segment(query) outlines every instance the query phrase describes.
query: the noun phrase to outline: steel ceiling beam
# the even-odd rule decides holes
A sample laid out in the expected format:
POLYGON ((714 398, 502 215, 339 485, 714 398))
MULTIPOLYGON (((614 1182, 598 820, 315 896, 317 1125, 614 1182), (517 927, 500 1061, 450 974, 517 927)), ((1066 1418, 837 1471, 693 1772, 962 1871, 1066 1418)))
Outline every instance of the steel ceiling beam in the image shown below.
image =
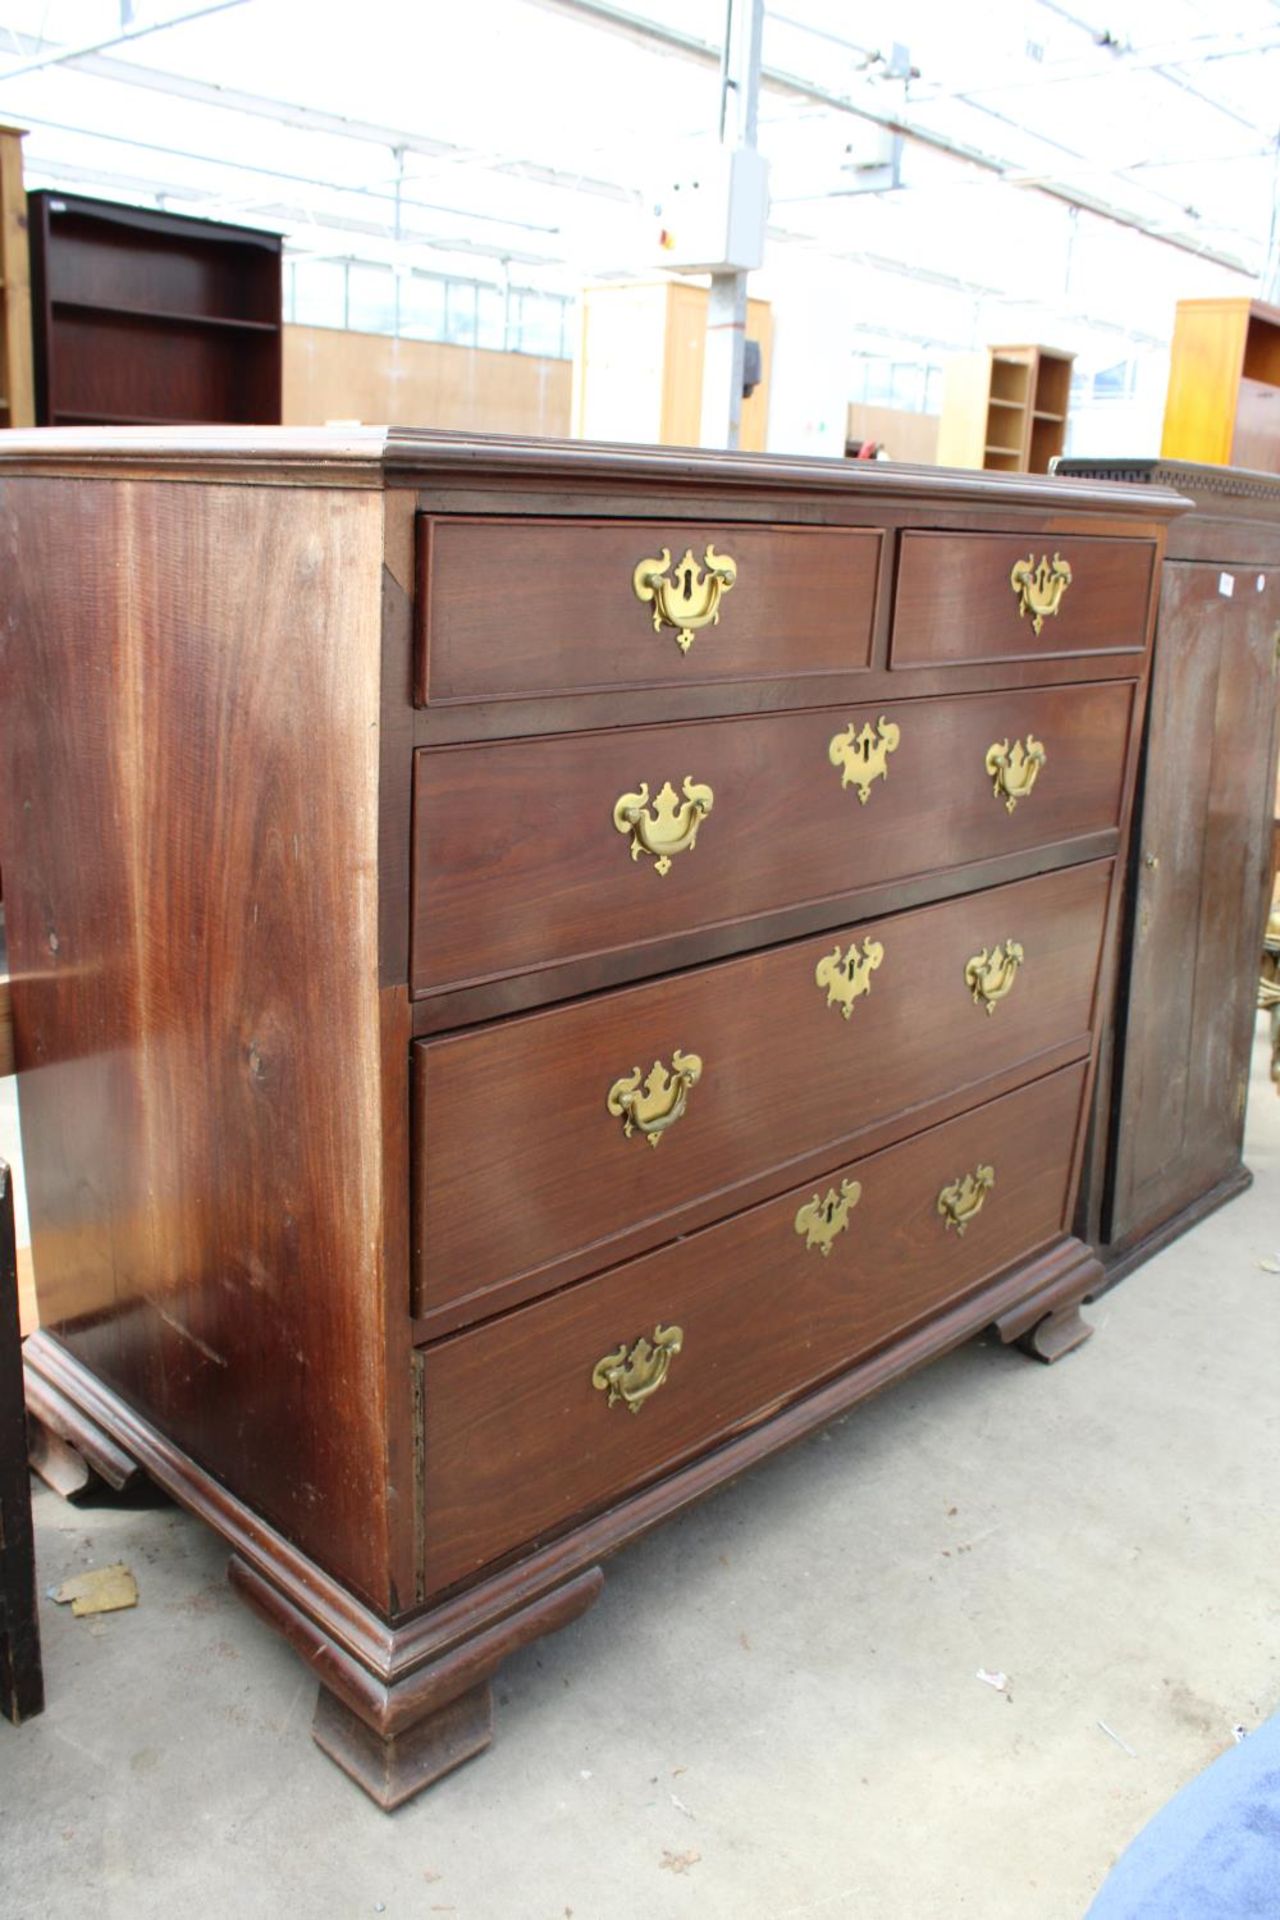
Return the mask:
MULTIPOLYGON (((762 84, 773 90, 862 119, 1015 185, 1024 186, 1233 271, 1251 274, 1254 267, 1237 255, 1083 190, 1030 172, 1022 164, 937 131, 907 115, 892 112, 766 63, 762 68, 762 84)), ((67 62, 72 68, 132 86, 141 87, 302 128, 475 164, 475 156, 466 149, 409 132, 265 97, 91 52, 67 62)), ((659 45, 719 68, 720 48, 678 29, 650 21, 606 0, 528 0, 544 10, 579 18, 643 43, 659 45)), ((615 181, 594 180, 512 160, 494 168, 537 181, 632 202, 639 197, 635 190, 615 181)))
MULTIPOLYGON (((42 53, 0 73, 0 82, 59 65, 72 63, 79 58, 96 53, 102 49, 138 40, 210 15, 246 5, 246 0, 209 0, 205 4, 183 14, 168 17, 69 47, 60 47, 39 39, 33 43, 38 46, 51 46, 50 52, 42 53)), ((28 36, 13 36, 24 39, 28 36)))
MULTIPOLYGON (((766 62, 761 67, 761 85, 852 115, 992 174, 1012 185, 1024 186, 1232 270, 1248 274, 1254 269, 1238 256, 1095 195, 1043 176, 1031 176, 1025 166, 940 132, 911 117, 835 91, 766 62)), ((528 0, 543 10, 579 17, 630 38, 648 41, 718 66, 720 50, 679 29, 642 19, 608 0, 528 0)))

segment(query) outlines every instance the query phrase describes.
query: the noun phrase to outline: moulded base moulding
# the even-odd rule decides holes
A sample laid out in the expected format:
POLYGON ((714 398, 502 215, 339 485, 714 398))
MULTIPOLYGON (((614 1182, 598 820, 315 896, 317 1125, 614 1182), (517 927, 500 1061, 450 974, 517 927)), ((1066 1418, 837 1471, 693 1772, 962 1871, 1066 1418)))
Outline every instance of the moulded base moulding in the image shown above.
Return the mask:
POLYGON ((312 1729, 314 1741, 385 1811, 393 1811, 433 1782, 485 1749, 493 1737, 491 1684, 486 1680, 399 1735, 383 1739, 324 1686, 319 1689, 312 1729))
POLYGON ((1116 1248, 1102 1247, 1099 1254, 1103 1276, 1098 1292, 1107 1290, 1219 1209, 1247 1191, 1253 1183, 1253 1172, 1243 1162, 1224 1179, 1147 1232, 1138 1240, 1116 1248))
POLYGON ((493 1734, 489 1682, 505 1656, 585 1613, 603 1588, 602 1558, 742 1471, 849 1410, 853 1405, 988 1327, 1048 1361, 1071 1349, 1092 1332, 1079 1317, 1079 1305, 1103 1280, 1100 1264, 1082 1243, 1064 1235, 917 1329, 702 1456, 508 1563, 477 1574, 473 1583, 402 1619, 388 1620, 306 1556, 106 1387, 47 1332, 35 1333, 25 1347, 28 1406, 39 1421, 53 1414, 60 1434, 89 1459, 128 1473, 142 1471, 229 1542, 229 1578, 236 1591, 306 1659, 321 1684, 313 1731, 317 1743, 384 1809, 392 1809, 487 1746, 493 1734))

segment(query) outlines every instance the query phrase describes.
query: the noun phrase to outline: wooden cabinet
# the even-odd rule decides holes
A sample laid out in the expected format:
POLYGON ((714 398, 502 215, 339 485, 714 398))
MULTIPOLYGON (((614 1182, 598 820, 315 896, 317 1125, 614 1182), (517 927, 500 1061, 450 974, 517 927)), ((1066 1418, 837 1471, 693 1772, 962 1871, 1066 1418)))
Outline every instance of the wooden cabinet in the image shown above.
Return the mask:
MULTIPOLYGON (((574 369, 573 433, 591 439, 692 447, 700 444, 703 377, 708 301, 707 287, 688 281, 664 280, 586 287, 581 298, 581 331, 574 369)), ((773 315, 768 301, 748 300, 746 335, 760 344, 763 378, 741 405, 740 444, 744 451, 763 451, 766 442, 773 315)))
POLYGON ((1166 462, 1070 462, 1059 469, 1092 480, 1115 477, 1141 486, 1164 482, 1194 499, 1196 509, 1173 524, 1163 579, 1114 1017, 1097 1092, 1093 1145, 1082 1190, 1079 1230, 1098 1247, 1111 1276, 1117 1279, 1250 1183, 1242 1152, 1259 964, 1268 903, 1280 661, 1280 479, 1166 462))
POLYGON ((275 432, 16 435, 0 447, 0 527, 16 560, 0 580, 0 835, 14 964, 15 1038, 42 1330, 27 1345, 32 1407, 96 1455, 130 1456, 228 1539, 235 1587, 311 1661, 322 1683, 315 1737, 382 1805, 395 1805, 489 1741, 489 1681, 503 1656, 591 1604, 607 1554, 710 1487, 988 1325, 1050 1359, 1086 1336, 1078 1305, 1102 1276, 1069 1224, 1143 708, 1153 581, 1175 495, 1044 481, 981 482, 883 467, 381 432, 275 432))
POLYGON ((1218 464, 1266 472, 1280 472, 1280 309, 1244 298, 1178 302, 1161 447, 1164 460, 1218 464))
POLYGON ((1003 472, 1045 474, 1064 448, 1073 356, 1043 346, 995 346, 979 353, 957 356, 947 366, 937 450, 938 464, 1003 472))
POLYGON ((0 427, 19 428, 35 424, 27 197, 23 185, 22 130, 0 126, 0 344, 0 427))
POLYGON ((281 418, 281 240, 272 234, 43 190, 29 195, 35 342, 37 418, 42 425, 208 422, 274 423, 281 418))

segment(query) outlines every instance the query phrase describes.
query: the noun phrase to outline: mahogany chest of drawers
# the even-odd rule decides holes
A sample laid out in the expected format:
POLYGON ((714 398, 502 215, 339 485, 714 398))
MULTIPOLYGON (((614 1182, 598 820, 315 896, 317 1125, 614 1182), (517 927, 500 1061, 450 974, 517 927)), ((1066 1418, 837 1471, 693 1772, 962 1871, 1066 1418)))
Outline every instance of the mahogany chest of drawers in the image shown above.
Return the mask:
POLYGON ((1085 1335, 1078 1309, 1100 1270, 1070 1229, 1142 711, 1151 616, 1171 492, 393 432, 10 435, 0 451, 2 761, 0 815, 24 1141, 42 1329, 27 1348, 31 1406, 109 1475, 137 1463, 226 1536, 234 1583, 317 1671, 316 1739, 384 1805, 393 1805, 488 1743, 490 1677, 507 1651, 569 1620, 596 1597, 607 1552, 743 1467, 987 1325, 1051 1358, 1085 1335))

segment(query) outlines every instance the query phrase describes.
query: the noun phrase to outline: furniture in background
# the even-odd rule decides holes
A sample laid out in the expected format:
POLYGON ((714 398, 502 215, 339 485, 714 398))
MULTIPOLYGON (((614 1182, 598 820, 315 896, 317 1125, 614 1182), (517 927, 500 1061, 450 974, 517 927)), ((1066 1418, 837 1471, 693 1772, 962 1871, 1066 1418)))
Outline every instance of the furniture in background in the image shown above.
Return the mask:
POLYGON ((936 465, 940 415, 894 408, 850 403, 846 416, 846 457, 852 443, 873 441, 884 447, 888 457, 900 462, 936 465))
POLYGON ((0 797, 27 1186, 42 1325, 26 1346, 31 1407, 70 1438, 125 1453, 227 1538, 236 1589, 311 1662, 321 1683, 314 1737, 382 1805, 392 1807, 490 1741, 490 1679, 505 1654, 579 1615, 601 1591, 603 1558, 697 1496, 987 1326, 1051 1359, 1087 1335, 1078 1307, 1102 1272, 1071 1230, 1101 965, 1112 945, 1160 556, 1174 494, 1050 481, 989 482, 886 466, 386 433, 220 432, 12 441, 0 450, 0 528, 13 561, 0 578, 0 797))
POLYGON ((38 1714, 45 1705, 36 1598, 34 1550, 18 1307, 14 1211, 11 1172, 0 1159, 0 1711, 14 1724, 38 1714))
POLYGON ((956 356, 946 366, 942 412, 937 445, 938 464, 1013 473, 1047 474, 1052 460, 1064 450, 1073 355, 1041 346, 995 346, 978 353, 956 356))
POLYGON ((1242 1153, 1262 940, 1269 905, 1280 632, 1280 478, 1166 461, 1072 460, 1058 463, 1062 475, 1174 487, 1195 505, 1171 527, 1162 587, 1117 990, 1104 1048, 1076 1231, 1097 1248, 1110 1276, 1117 1279, 1250 1184, 1242 1153))
POLYGON ((281 418, 281 239, 269 233, 43 190, 29 195, 35 349, 37 419, 41 425, 125 424, 146 425, 196 422, 273 423, 281 418))
MULTIPOLYGON (((610 284, 585 288, 581 304, 581 328, 574 368, 573 434, 584 439, 696 447, 700 441, 708 292, 704 286, 685 281, 664 280, 647 283, 610 284)), ((746 337, 761 344, 762 380, 742 403, 740 441, 742 451, 763 451, 766 439, 772 332, 772 310, 767 302, 751 299, 747 306, 746 337)))
POLYGON ((0 125, 0 287, 4 296, 0 300, 0 427, 30 427, 35 421, 31 302, 27 210, 23 179, 22 130, 0 125))
POLYGON ((1276 906, 1268 922, 1259 987, 1259 1008, 1269 1014, 1271 1048, 1271 1078, 1280 1094, 1280 905, 1276 906))
POLYGON ((1161 447, 1162 459, 1230 466, 1267 472, 1280 472, 1280 309, 1245 298, 1183 301, 1177 305, 1161 447))

